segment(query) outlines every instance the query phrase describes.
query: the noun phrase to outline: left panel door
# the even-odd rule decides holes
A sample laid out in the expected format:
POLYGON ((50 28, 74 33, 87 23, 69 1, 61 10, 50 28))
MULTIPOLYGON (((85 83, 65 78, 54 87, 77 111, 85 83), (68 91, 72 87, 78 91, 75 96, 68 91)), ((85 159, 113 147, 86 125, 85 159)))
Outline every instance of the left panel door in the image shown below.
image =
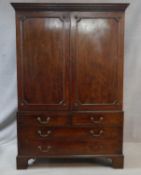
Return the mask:
POLYGON ((40 12, 36 13, 32 12, 25 13, 21 13, 17 14, 17 45, 18 49, 17 51, 18 73, 18 84, 19 110, 61 110, 68 109, 69 105, 69 49, 69 24, 70 24, 68 15, 64 11, 63 13, 59 12, 54 13, 50 12, 40 12))

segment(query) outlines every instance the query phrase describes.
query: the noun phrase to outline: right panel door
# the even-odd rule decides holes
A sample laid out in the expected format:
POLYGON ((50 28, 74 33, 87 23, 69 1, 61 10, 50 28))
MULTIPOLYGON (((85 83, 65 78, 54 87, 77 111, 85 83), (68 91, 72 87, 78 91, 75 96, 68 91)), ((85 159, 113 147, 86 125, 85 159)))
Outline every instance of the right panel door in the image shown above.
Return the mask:
POLYGON ((124 18, 121 13, 103 12, 76 12, 71 14, 71 45, 72 67, 71 66, 72 74, 72 109, 77 110, 103 110, 122 109, 122 91, 123 81, 122 77, 123 67, 123 24, 124 18))

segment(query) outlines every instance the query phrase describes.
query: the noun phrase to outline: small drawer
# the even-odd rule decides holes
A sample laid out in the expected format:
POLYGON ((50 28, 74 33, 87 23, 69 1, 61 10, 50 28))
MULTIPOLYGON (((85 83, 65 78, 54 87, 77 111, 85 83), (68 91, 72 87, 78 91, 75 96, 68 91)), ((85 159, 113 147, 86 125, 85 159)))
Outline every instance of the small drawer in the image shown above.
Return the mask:
POLYGON ((78 113, 73 113, 72 119, 72 123, 73 125, 82 126, 92 126, 99 125, 110 126, 114 127, 112 126, 121 126, 122 128, 123 122, 123 113, 121 112, 89 112, 85 113, 81 112, 76 112, 78 113))
POLYGON ((57 140, 61 140, 59 139, 66 140, 95 140, 104 139, 115 138, 120 140, 122 137, 122 129, 118 127, 113 128, 103 127, 98 127, 80 128, 74 128, 76 127, 68 128, 60 128, 42 127, 26 127, 26 131, 25 128, 25 126, 21 126, 19 129, 18 133, 19 133, 21 139, 25 140, 26 139, 33 140, 37 139, 50 140, 56 139, 57 140))
POLYGON ((63 126, 67 125, 68 121, 68 114, 64 113, 58 113, 46 112, 42 113, 36 112, 38 113, 29 113, 19 114, 18 117, 18 124, 21 125, 26 125, 26 126, 28 125, 32 127, 35 126, 63 126))
POLYGON ((120 141, 111 139, 113 140, 109 140, 105 141, 106 140, 100 141, 79 141, 79 140, 75 142, 70 140, 71 141, 52 141, 36 140, 30 141, 32 140, 25 140, 20 142, 20 154, 28 155, 41 156, 54 156, 73 155, 88 155, 107 154, 121 154, 122 150, 122 145, 120 141))

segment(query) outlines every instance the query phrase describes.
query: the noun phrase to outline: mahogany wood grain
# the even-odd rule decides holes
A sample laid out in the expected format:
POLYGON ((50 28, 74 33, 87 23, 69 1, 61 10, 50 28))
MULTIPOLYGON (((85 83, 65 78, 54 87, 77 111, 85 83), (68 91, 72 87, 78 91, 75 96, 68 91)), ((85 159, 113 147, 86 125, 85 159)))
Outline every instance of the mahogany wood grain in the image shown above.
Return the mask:
POLYGON ((21 124, 18 131, 20 136, 21 141, 22 140, 27 140, 25 139, 32 140, 38 139, 43 140, 76 140, 74 141, 81 140, 90 140, 88 141, 95 140, 103 140, 114 138, 112 139, 117 139, 121 140, 122 136, 122 129, 119 127, 90 127, 86 128, 78 127, 79 128, 73 127, 69 128, 61 127, 57 128, 49 127, 42 126, 38 127, 31 126, 23 123, 24 124, 21 124), (26 127, 26 131, 25 129, 26 127))
POLYGON ((59 110, 68 109, 69 105, 69 42, 69 28, 68 19, 65 13, 61 12, 55 13, 51 12, 46 14, 36 14, 31 12, 26 14, 24 13, 17 13, 17 34, 20 38, 17 38, 17 45, 19 48, 17 52, 18 58, 18 67, 19 73, 18 78, 19 86, 18 90, 19 98, 18 102, 20 110, 46 110, 57 109, 59 110))
POLYGON ((21 144, 20 152, 19 153, 20 155, 35 156, 41 155, 44 156, 52 155, 53 156, 74 155, 94 155, 101 154, 105 155, 112 154, 121 154, 121 149, 122 151, 121 145, 121 141, 114 139, 108 140, 108 142, 104 141, 106 140, 94 141, 84 141, 78 140, 77 142, 71 141, 61 141, 53 140, 55 141, 37 140, 30 140, 26 139, 28 140, 21 140, 20 144, 21 144))
POLYGON ((121 25, 124 18, 124 14, 122 13, 86 12, 74 12, 71 16, 71 31, 72 35, 71 39, 72 45, 72 60, 73 58, 72 70, 73 74, 72 75, 72 103, 73 109, 82 110, 111 110, 113 109, 122 110, 122 85, 123 77, 118 73, 121 71, 123 64, 123 51, 120 46, 123 42, 121 33, 123 25, 121 25))
POLYGON ((124 20, 125 10, 129 4, 111 3, 67 3, 11 3, 16 12, 16 32, 17 56, 18 101, 17 124, 18 147, 17 164, 17 169, 27 169, 29 158, 48 158, 77 156, 100 157, 104 157, 112 159, 112 166, 115 168, 123 168, 124 158, 122 151, 123 139, 123 123, 124 119, 123 104, 123 69, 124 47, 124 20))
POLYGON ((23 114, 23 113, 18 114, 17 120, 19 124, 19 125, 23 125, 24 124, 28 125, 32 127, 33 126, 52 126, 50 127, 57 126, 65 126, 69 124, 69 118, 67 113, 63 112, 56 113, 52 112, 38 112, 34 113, 36 112, 28 113, 27 112, 23 114))
POLYGON ((109 12, 109 11, 113 12, 117 11, 121 12, 122 11, 124 12, 126 8, 127 8, 129 4, 125 3, 11 3, 11 4, 17 12, 18 11, 35 11, 33 10, 40 11, 101 11, 99 12, 104 11, 109 12))
POLYGON ((100 125, 109 126, 118 126, 122 127, 123 125, 123 112, 76 112, 72 114, 72 124, 78 126, 102 126, 100 125))

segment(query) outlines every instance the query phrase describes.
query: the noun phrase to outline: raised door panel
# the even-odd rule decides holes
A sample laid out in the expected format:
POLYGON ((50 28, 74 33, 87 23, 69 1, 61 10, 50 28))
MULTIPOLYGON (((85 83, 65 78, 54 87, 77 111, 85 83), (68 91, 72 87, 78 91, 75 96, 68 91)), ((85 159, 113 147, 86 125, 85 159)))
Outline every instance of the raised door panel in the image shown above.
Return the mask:
POLYGON ((68 94, 68 82, 69 78, 68 71, 68 56, 69 38, 69 34, 68 21, 65 13, 46 13, 41 12, 36 14, 32 13, 30 14, 26 13, 26 16, 22 16, 18 17, 18 28, 20 29, 19 34, 19 40, 18 44, 22 45, 18 57, 19 66, 18 64, 18 74, 20 74, 19 81, 19 105, 20 109, 27 109, 40 110, 44 109, 46 110, 67 109, 69 105, 68 94))
POLYGON ((120 13, 96 13, 80 12, 72 14, 71 21, 72 41, 72 59, 73 57, 72 70, 73 75, 72 78, 72 105, 73 109, 81 109, 96 110, 102 109, 106 110, 113 109, 122 109, 122 68, 123 64, 122 61, 123 57, 122 52, 122 44, 123 46, 122 38, 123 32, 122 34, 123 21, 122 17, 120 13))

